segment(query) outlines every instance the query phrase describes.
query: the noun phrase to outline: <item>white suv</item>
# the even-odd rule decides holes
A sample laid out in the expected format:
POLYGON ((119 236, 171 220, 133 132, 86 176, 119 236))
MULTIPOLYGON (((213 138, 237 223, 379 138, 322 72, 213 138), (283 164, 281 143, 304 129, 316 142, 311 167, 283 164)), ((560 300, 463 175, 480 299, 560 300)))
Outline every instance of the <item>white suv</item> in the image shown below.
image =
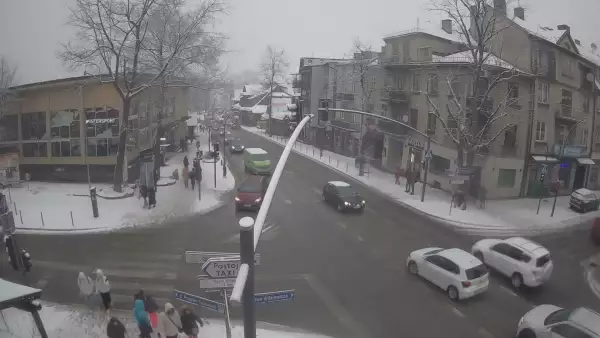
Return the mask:
POLYGON ((540 245, 527 239, 519 237, 514 237, 503 240, 495 239, 483 239, 474 244, 471 251, 473 255, 490 267, 504 275, 511 278, 512 285, 517 289, 523 285, 530 287, 536 287, 541 285, 550 278, 553 268, 553 264, 548 250, 540 245))

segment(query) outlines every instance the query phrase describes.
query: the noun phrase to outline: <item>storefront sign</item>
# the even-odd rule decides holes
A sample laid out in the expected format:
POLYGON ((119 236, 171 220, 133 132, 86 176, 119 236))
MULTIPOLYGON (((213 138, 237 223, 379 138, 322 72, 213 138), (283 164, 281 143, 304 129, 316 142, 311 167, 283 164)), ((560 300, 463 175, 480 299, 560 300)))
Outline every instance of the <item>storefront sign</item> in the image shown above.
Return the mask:
POLYGON ((424 148, 423 144, 418 140, 411 138, 409 138, 408 141, 408 145, 413 147, 420 148, 424 148))
POLYGON ((584 146, 563 146, 559 144, 555 144, 554 147, 554 153, 556 156, 563 157, 572 157, 574 158, 581 157, 585 156, 586 152, 586 147, 584 146))

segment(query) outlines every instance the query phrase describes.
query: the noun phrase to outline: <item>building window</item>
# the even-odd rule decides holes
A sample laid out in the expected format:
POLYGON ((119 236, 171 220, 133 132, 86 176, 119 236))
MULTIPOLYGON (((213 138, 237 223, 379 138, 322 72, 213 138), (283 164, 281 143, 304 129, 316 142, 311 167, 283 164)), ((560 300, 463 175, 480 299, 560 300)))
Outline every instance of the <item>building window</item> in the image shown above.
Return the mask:
POLYGON ((90 156, 97 157, 112 156, 116 156, 118 152, 118 148, 119 138, 99 138, 95 139, 87 139, 87 155, 90 156))
POLYGON ((429 165, 430 167, 430 172, 435 173, 441 173, 439 174, 445 173, 446 170, 450 169, 450 160, 440 156, 436 155, 432 155, 429 165))
POLYGON ((417 51, 417 57, 419 61, 427 61, 431 59, 431 47, 419 47, 417 51))
POLYGON ((427 87, 427 91, 429 94, 436 95, 438 94, 438 82, 439 82, 437 74, 431 74, 428 76, 427 87))
POLYGON ((412 77, 412 88, 413 92, 419 92, 420 90, 420 73, 414 73, 412 77))
POLYGON ((509 82, 508 85, 508 104, 511 105, 515 104, 514 105, 518 104, 519 94, 519 86, 517 83, 509 82))
POLYGON ((535 140, 543 142, 546 141, 546 126, 545 122, 539 121, 536 122, 535 140))
POLYGON ((539 82, 538 87, 538 102, 547 104, 549 99, 549 97, 550 87, 548 83, 543 82, 539 82))
POLYGON ((417 129, 418 125, 418 109, 411 108, 410 111, 410 116, 409 120, 410 126, 416 129, 417 129))
POLYGON ((51 138, 55 139, 58 138, 80 138, 80 115, 78 110, 73 109, 69 110, 55 112, 51 112, 51 138))
POLYGON ((35 112, 33 113, 27 113, 21 114, 21 131, 23 140, 36 140, 47 139, 46 126, 46 112, 35 112))
POLYGON ((394 74, 394 88, 397 89, 403 89, 404 87, 404 76, 401 74, 394 74))
POLYGON ((425 132, 430 131, 435 134, 436 128, 437 119, 436 115, 429 113, 426 115, 428 116, 427 121, 427 126, 428 130, 425 132))
POLYGON ((460 88, 461 86, 460 78, 456 77, 453 77, 450 82, 450 90, 448 94, 457 97, 455 98, 460 98, 462 95, 460 88))
POLYGON ((515 183, 516 173, 516 169, 499 169, 498 172, 498 179, 497 186, 500 187, 506 188, 510 188, 514 187, 515 183))
POLYGON ((598 167, 592 167, 590 174, 590 183, 596 183, 598 180, 598 167))
POLYGON ((76 157, 81 156, 81 152, 80 141, 79 139, 70 139, 72 140, 56 141, 51 142, 51 149, 52 157, 76 157))
POLYGON ((97 108, 85 108, 86 122, 86 136, 89 137, 107 138, 114 137, 118 137, 119 133, 119 111, 113 108, 107 107, 101 107, 97 108))
POLYGON ((0 117, 0 142, 5 142, 18 141, 18 114, 6 114, 0 117))
POLYGON ((503 146, 508 149, 512 149, 516 148, 517 130, 517 126, 511 126, 505 130, 505 135, 504 142, 503 146))
POLYGON ((48 156, 47 149, 47 142, 28 142, 22 144, 23 153, 23 157, 46 157, 48 156))
POLYGON ((562 98, 561 102, 562 108, 562 112, 569 113, 573 112, 572 111, 572 92, 568 90, 562 89, 562 98))
POLYGON ((562 72, 563 75, 572 76, 576 75, 575 74, 575 68, 576 70, 575 62, 573 59, 569 58, 566 56, 564 56, 563 63, 562 62, 563 67, 562 72))

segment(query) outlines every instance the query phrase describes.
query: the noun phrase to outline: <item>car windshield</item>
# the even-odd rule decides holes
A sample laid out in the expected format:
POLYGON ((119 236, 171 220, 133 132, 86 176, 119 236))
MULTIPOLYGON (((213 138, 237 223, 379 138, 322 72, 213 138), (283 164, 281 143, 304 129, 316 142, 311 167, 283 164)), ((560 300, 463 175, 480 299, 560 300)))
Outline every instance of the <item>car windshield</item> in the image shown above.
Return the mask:
POLYGON ((257 193, 261 191, 260 182, 252 181, 254 182, 246 182, 242 183, 238 189, 239 192, 248 193, 257 193))
POLYGON ((254 154, 252 160, 255 161, 262 161, 269 160, 268 155, 269 154, 254 154))
POLYGON ((466 275, 469 280, 472 280, 483 276, 488 273, 486 266, 482 264, 466 270, 466 275))
POLYGON ((551 259, 549 254, 547 254, 541 257, 536 260, 536 267, 542 267, 548 263, 551 259))
POLYGON ((565 321, 569 319, 574 310, 572 309, 561 309, 554 312, 547 316, 544 322, 544 325, 550 325, 556 323, 565 321))
POLYGON ((359 194, 357 192, 353 190, 351 186, 337 186, 338 195, 343 197, 356 196, 359 194))

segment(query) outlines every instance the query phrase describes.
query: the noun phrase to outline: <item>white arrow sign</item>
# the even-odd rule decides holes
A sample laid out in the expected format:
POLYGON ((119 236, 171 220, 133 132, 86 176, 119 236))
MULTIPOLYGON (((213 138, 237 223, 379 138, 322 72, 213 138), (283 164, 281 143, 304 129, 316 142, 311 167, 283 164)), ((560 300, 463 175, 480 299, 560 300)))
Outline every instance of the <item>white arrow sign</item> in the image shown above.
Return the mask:
POLYGON ((220 278, 218 279, 200 279, 200 288, 203 289, 229 288, 233 288, 234 284, 235 284, 236 278, 220 278))
POLYGON ((233 278, 237 277, 238 271, 241 264, 239 258, 233 257, 214 257, 207 260, 202 267, 202 270, 212 278, 233 278))

